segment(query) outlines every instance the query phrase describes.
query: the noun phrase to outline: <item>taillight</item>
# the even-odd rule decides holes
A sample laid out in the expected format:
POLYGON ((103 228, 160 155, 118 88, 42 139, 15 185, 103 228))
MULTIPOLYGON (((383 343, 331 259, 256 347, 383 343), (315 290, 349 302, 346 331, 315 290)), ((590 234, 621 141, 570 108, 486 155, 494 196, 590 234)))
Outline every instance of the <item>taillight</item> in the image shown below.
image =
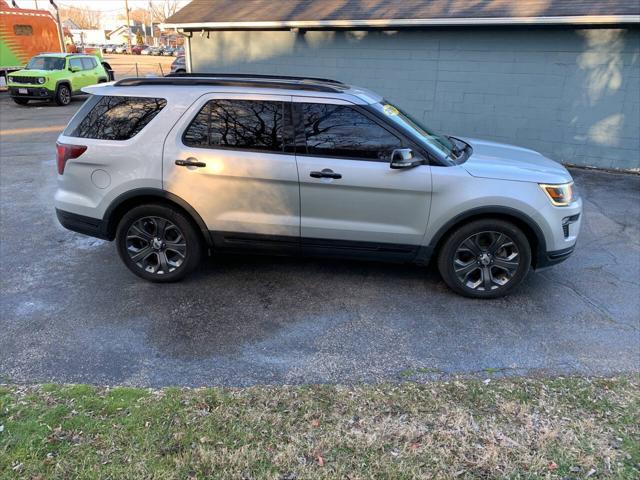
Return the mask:
POLYGON ((57 153, 57 166, 58 174, 63 175, 67 160, 77 158, 83 154, 87 150, 87 146, 81 145, 73 145, 60 143, 56 143, 57 153))

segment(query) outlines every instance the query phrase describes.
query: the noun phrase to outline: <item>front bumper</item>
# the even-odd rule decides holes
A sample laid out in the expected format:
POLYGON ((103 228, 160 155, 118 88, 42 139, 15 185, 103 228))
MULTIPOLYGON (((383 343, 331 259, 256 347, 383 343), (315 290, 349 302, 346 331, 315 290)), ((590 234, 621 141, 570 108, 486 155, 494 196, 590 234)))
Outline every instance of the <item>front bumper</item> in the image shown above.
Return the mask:
POLYGON ((572 246, 565 249, 555 251, 545 252, 538 255, 535 267, 535 271, 539 271, 560 263, 566 260, 575 250, 575 246, 572 246))
POLYGON ((18 86, 11 84, 13 85, 9 85, 9 93, 12 98, 34 99, 35 100, 39 99, 42 100, 50 99, 54 98, 55 93, 43 87, 25 86, 18 86), (20 93, 20 90, 26 90, 27 93, 20 93))

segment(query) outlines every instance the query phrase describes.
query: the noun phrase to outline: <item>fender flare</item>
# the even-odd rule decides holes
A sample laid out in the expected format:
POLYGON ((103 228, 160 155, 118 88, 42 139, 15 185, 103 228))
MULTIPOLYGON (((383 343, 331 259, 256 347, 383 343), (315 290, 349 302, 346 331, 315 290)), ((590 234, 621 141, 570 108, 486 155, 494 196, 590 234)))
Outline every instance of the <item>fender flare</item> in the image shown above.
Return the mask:
POLYGON ((431 239, 429 244, 421 255, 423 261, 426 260, 434 254, 443 240, 444 235, 453 228, 465 220, 474 217, 507 216, 514 218, 527 227, 536 239, 536 247, 532 246, 532 262, 535 267, 539 258, 546 254, 547 250, 545 237, 539 225, 528 215, 518 210, 502 206, 496 205, 494 206, 484 206, 471 209, 463 212, 457 215, 445 223, 435 234, 431 239))
POLYGON ((208 247, 213 247, 213 243, 208 229, 202 218, 190 204, 179 196, 161 189, 153 188, 137 188, 126 192, 120 195, 113 200, 107 208, 103 216, 104 234, 112 240, 115 234, 114 215, 121 206, 127 202, 137 198, 152 197, 168 201, 175 204, 186 212, 195 223, 200 230, 208 247))

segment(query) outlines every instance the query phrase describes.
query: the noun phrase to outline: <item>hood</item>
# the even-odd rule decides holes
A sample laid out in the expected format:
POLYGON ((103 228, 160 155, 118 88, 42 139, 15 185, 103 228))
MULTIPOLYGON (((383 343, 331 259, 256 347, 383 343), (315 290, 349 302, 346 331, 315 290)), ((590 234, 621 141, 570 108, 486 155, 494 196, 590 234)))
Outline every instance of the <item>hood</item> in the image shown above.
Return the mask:
POLYGON ((520 147, 488 141, 470 138, 460 138, 472 146, 474 152, 462 166, 471 175, 477 177, 530 182, 555 184, 568 182, 573 179, 564 166, 532 150, 520 147))
POLYGON ((27 69, 23 69, 18 71, 10 73, 11 76, 21 76, 38 77, 42 77, 50 75, 58 70, 42 70, 32 69, 34 70, 27 69))

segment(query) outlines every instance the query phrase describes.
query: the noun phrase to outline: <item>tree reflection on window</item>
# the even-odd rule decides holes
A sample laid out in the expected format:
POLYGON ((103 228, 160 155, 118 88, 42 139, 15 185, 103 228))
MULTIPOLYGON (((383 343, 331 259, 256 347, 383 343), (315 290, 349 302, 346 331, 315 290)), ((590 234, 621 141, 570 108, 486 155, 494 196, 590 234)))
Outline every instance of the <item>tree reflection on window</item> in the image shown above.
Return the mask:
POLYGON ((193 120, 184 135, 184 141, 186 145, 196 147, 215 147, 282 152, 284 143, 282 134, 283 116, 283 102, 239 100, 214 100, 207 103, 193 120))
POLYGON ((323 104, 303 104, 304 129, 307 142, 307 153, 317 155, 348 158, 357 158, 389 161, 392 150, 398 148, 402 148, 401 140, 363 114, 350 107, 337 105, 323 104))
POLYGON ((152 120, 166 104, 166 100, 157 98, 103 96, 81 122, 71 136, 77 137, 110 140, 126 140, 132 138, 152 120))

